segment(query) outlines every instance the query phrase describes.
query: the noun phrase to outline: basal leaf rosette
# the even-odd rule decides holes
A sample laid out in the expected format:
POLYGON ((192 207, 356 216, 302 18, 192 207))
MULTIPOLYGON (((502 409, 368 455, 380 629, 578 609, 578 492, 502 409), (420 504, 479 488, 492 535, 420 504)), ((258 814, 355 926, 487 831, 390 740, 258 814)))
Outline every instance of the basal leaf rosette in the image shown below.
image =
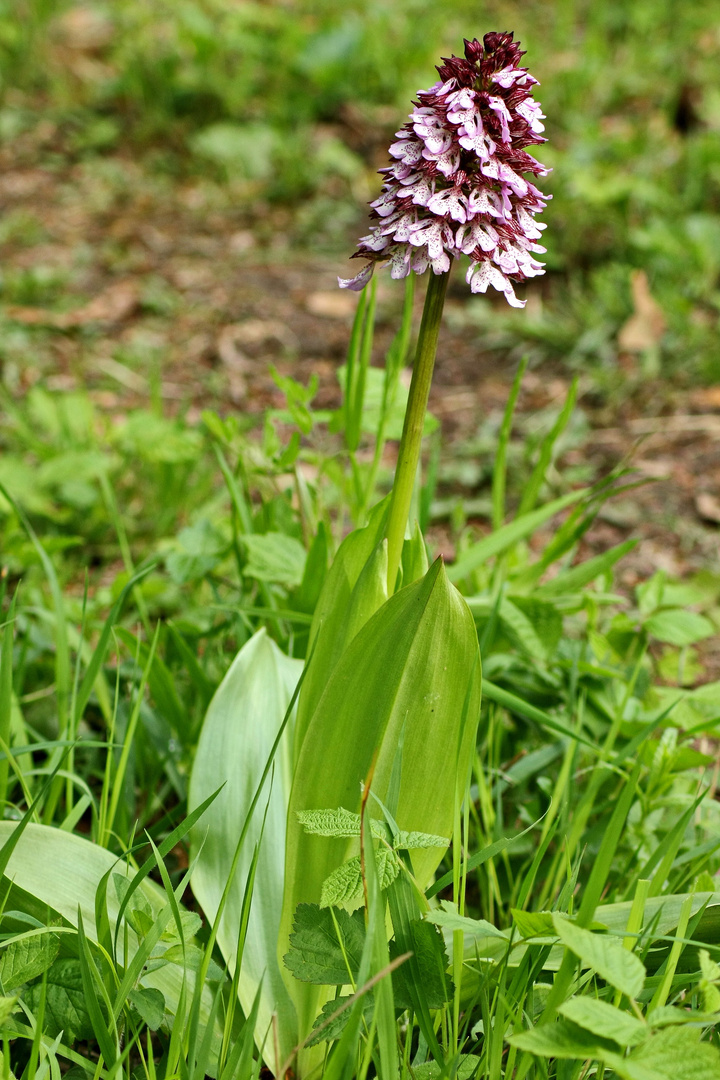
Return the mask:
POLYGON ((425 91, 419 91, 416 106, 389 149, 392 165, 380 171, 386 176, 381 196, 370 204, 373 224, 353 256, 371 260, 353 279, 338 279, 341 287, 359 291, 369 282, 377 262, 390 262, 392 278, 405 278, 411 271, 421 274, 430 266, 436 275, 448 272, 452 258, 468 255, 471 261, 466 278, 473 293, 485 292, 490 284, 514 307, 523 307, 526 301, 517 299, 512 285, 544 273, 543 266, 534 256, 547 250, 537 243, 545 226, 534 219, 550 199, 521 174, 543 176, 550 172, 524 148, 543 142, 543 113, 531 90, 538 82, 520 62, 524 54, 510 33, 487 33, 482 41, 465 41, 465 56, 446 58, 437 70, 441 79, 425 91))

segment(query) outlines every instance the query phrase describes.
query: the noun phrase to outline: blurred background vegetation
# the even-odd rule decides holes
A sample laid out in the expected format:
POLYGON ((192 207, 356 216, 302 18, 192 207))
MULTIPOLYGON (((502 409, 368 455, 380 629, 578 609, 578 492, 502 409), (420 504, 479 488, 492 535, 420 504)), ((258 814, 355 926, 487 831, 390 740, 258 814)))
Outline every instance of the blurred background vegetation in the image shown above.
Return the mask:
MULTIPOLYGON (((489 341, 508 342, 537 356, 565 356, 570 365, 612 370, 625 349, 639 358, 643 376, 674 373, 679 382, 720 380, 717 344, 720 255, 720 2, 688 3, 677 0, 517 0, 344 0, 117 0, 81 4, 59 0, 0 0, 0 140, 12 146, 40 127, 46 168, 59 170, 69 161, 121 155, 138 160, 152 173, 172 178, 200 175, 214 179, 257 221, 281 221, 285 238, 305 248, 341 251, 364 221, 363 205, 378 189, 376 169, 384 164, 388 138, 403 119, 415 89, 430 84, 438 55, 460 51, 463 37, 512 28, 528 52, 527 63, 540 80, 549 141, 539 156, 555 170, 545 185, 554 197, 547 211, 548 272, 523 316, 494 317, 489 341)), ((2 240, 33 225, 15 218, 4 222, 2 240)), ((482 327, 490 307, 478 303, 471 318, 482 327)))

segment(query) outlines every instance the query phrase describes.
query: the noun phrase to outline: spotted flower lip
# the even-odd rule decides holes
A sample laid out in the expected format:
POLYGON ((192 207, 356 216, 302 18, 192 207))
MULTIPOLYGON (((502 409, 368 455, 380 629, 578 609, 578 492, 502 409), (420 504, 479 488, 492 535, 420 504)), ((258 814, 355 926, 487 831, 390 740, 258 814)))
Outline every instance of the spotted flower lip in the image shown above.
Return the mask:
POLYGON ((447 57, 437 69, 441 79, 427 90, 420 90, 414 108, 389 149, 391 164, 380 172, 385 176, 381 195, 370 204, 372 223, 368 235, 361 238, 353 257, 371 260, 353 279, 338 278, 340 287, 360 292, 369 281, 377 263, 389 262, 393 279, 432 269, 435 274, 446 273, 453 259, 467 254, 471 260, 466 279, 473 293, 485 293, 489 285, 504 294, 511 307, 523 307, 526 301, 516 298, 513 284, 544 273, 544 264, 533 257, 546 251, 537 241, 546 225, 534 219, 550 198, 522 175, 545 176, 549 171, 524 148, 544 142, 543 111, 531 92, 537 81, 519 62, 524 55, 511 33, 494 32, 465 43, 464 57, 447 57))

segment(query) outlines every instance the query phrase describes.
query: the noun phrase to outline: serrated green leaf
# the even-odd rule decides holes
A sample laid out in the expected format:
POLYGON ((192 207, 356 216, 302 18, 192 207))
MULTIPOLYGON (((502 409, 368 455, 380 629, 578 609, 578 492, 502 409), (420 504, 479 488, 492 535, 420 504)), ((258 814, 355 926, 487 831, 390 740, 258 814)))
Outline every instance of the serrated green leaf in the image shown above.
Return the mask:
POLYGON ((558 913, 554 913, 553 920, 555 931, 563 944, 579 957, 583 966, 592 968, 605 980, 617 989, 632 998, 636 998, 642 990, 645 978, 645 967, 637 956, 625 948, 620 940, 612 938, 584 929, 558 913))
POLYGON ((713 1046, 701 1040, 701 1032, 698 1028, 673 1026, 664 1029, 651 1037, 645 1044, 631 1053, 624 1063, 625 1070, 622 1074, 629 1080, 640 1080, 640 1069, 644 1070, 642 1076, 656 1080, 716 1080, 720 1074, 720 1052, 713 1046))
POLYGON ((140 988, 130 992, 127 999, 150 1030, 155 1031, 159 1028, 163 1021, 165 1008, 165 999, 159 990, 152 988, 140 988))
MULTIPOLYGON (((316 1031, 339 1009, 352 999, 350 995, 336 997, 325 1003, 320 1013, 313 1024, 313 1031, 317 1032, 306 1041, 306 1047, 311 1047, 327 1041, 333 1041, 341 1035, 351 1015, 351 1010, 349 1006, 330 1023, 320 1031, 316 1031)), ((374 1009, 374 998, 371 991, 366 996, 364 1015, 369 1023, 374 1009)))
POLYGON ((596 1036, 568 1020, 562 1019, 555 1023, 543 1025, 530 1030, 512 1035, 506 1040, 512 1045, 524 1051, 541 1057, 567 1059, 580 1059, 591 1058, 607 1059, 608 1055, 617 1054, 617 1044, 609 1040, 596 1036))
MULTIPOLYGON (((44 1030, 46 1035, 53 1039, 64 1031, 64 1041, 69 1044, 78 1039, 92 1039, 93 1029, 85 1002, 80 963, 76 958, 62 958, 54 962, 47 972, 45 995, 44 1030)), ((38 1009, 43 987, 37 982, 25 992, 24 997, 29 1007, 34 1011, 38 1009)))
MULTIPOLYGON (((322 908, 335 905, 352 911, 363 902, 363 887, 360 856, 358 855, 345 862, 326 879, 322 887, 320 906, 322 908)), ((388 888, 399 872, 400 866, 397 855, 381 844, 375 852, 378 877, 381 890, 388 888)))
POLYGON ((446 849, 450 842, 447 838, 437 835, 415 831, 409 832, 400 831, 396 840, 394 846, 399 849, 417 850, 422 849, 441 848, 446 849))
POLYGON ((365 941, 365 927, 361 917, 352 916, 341 909, 331 913, 330 909, 321 909, 317 904, 302 904, 296 909, 290 941, 290 948, 283 958, 285 965, 295 978, 301 981, 321 985, 345 985, 356 978, 365 941))
POLYGON ((43 933, 15 940, 11 940, 0 949, 0 985, 6 994, 40 975, 50 967, 58 953, 60 946, 59 936, 51 933, 43 933))
POLYGON ((16 996, 0 996, 0 1031, 3 1028, 12 1015, 16 1008, 18 999, 16 996))
POLYGON ((329 837, 360 837, 361 819, 360 814, 354 813, 342 807, 333 810, 327 809, 301 811, 297 813, 297 820, 304 826, 305 833, 329 837))
POLYGON ((650 1033, 648 1025, 633 1015, 601 1000, 587 996, 572 997, 562 1004, 558 1011, 569 1020, 594 1034, 614 1041, 624 1047, 635 1046, 644 1041, 650 1033))

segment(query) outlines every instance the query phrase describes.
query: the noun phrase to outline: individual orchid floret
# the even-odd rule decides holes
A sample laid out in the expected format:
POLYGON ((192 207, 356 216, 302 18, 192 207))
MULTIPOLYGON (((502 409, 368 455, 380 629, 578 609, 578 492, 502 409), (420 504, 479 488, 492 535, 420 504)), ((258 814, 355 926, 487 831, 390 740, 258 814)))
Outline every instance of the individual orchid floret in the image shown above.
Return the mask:
POLYGON ((361 238, 354 256, 371 260, 353 279, 338 279, 340 286, 360 292, 371 278, 376 263, 390 263, 392 277, 400 278, 432 268, 435 274, 446 273, 452 258, 469 255, 471 262, 466 278, 473 292, 485 292, 489 285, 503 293, 513 307, 523 307, 526 301, 517 299, 512 285, 543 273, 543 264, 531 256, 546 251, 537 241, 546 226, 534 219, 550 199, 522 175, 545 176, 549 171, 524 149, 544 141, 541 105, 531 95, 537 80, 519 63, 524 54, 510 33, 487 33, 481 42, 465 40, 464 57, 446 58, 438 69, 440 80, 427 90, 420 91, 412 113, 389 149, 391 164, 380 172, 385 176, 381 196, 370 204, 372 224, 368 235, 361 238))

